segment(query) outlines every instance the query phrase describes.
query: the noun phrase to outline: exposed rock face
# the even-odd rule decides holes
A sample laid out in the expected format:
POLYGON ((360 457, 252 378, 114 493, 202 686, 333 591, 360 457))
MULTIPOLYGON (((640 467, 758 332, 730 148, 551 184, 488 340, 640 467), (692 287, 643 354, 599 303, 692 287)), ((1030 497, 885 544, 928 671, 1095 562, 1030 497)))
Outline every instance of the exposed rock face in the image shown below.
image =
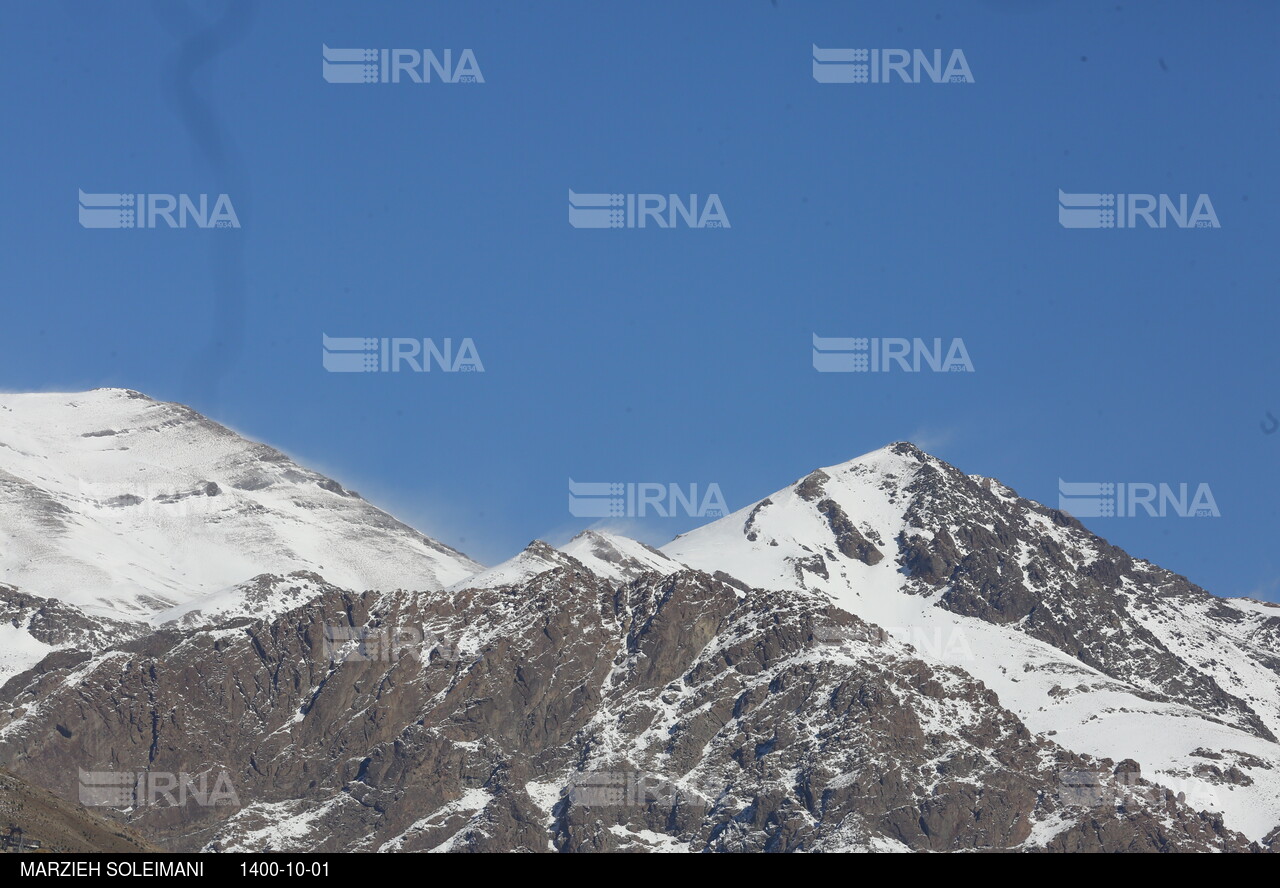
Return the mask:
POLYGON ((772 500, 765 498, 753 507, 744 524, 743 533, 747 540, 754 543, 758 538, 758 534, 755 529, 755 521, 760 511, 769 506, 773 505, 772 500))
POLYGON ((69 604, 28 594, 13 586, 0 583, 0 623, 23 629, 32 637, 44 644, 54 647, 70 646, 85 650, 104 647, 112 642, 146 633, 150 629, 145 623, 121 621, 92 616, 69 604))
POLYGON ((823 499, 817 506, 818 510, 826 516, 831 530, 836 538, 837 545, 841 553, 847 557, 856 559, 868 565, 874 565, 883 559, 883 554, 861 534, 838 503, 831 499, 823 499))
POLYGON ((135 807, 129 822, 169 848, 271 850, 955 850, 959 849, 1256 850, 1244 837, 1168 798, 1133 811, 1063 797, 1063 769, 1110 774, 1110 763, 1088 760, 1034 735, 985 688, 958 669, 930 667, 904 646, 815 595, 741 590, 694 570, 613 585, 580 566, 560 566, 515 585, 442 593, 355 593, 322 585, 313 600, 270 619, 238 618, 216 627, 161 630, 70 663, 52 658, 5 689, 0 752, 19 774, 74 798, 79 770, 228 776, 235 804, 146 804, 135 807))
POLYGON ((825 492, 825 486, 831 476, 819 468, 807 476, 796 486, 796 494, 803 499, 810 502, 817 501, 825 492))
POLYGON ((60 798, 47 790, 32 785, 0 769, 0 822, 6 835, 15 827, 21 831, 24 850, 36 847, 43 852, 68 853, 124 853, 157 852, 162 850, 146 840, 133 829, 116 821, 101 817, 80 805, 60 798))
MULTIPOLYGON (((1145 623, 1175 620, 1184 608, 1204 610, 1211 620, 1238 625, 1249 617, 1171 572, 1137 560, 1089 532, 1065 514, 979 482, 946 465, 926 460, 908 488, 913 498, 906 517, 912 526, 939 528, 932 537, 903 534, 900 539, 902 565, 911 573, 916 590, 942 589, 937 606, 996 624, 1011 624, 1109 676, 1145 686, 1155 697, 1190 705, 1275 742, 1280 713, 1272 710, 1265 719, 1248 701, 1224 687, 1218 679, 1230 677, 1226 664, 1193 663, 1173 650, 1145 623), (1034 532, 1036 526, 1060 529, 1055 535, 1034 532)), ((1280 647, 1255 647, 1250 657, 1280 679, 1280 647)), ((1270 641, 1270 619, 1255 631, 1255 639, 1270 641)))
POLYGON ((0 648, 0 688, 11 678, 34 666, 48 654, 58 650, 77 652, 96 650, 148 633, 151 629, 147 624, 121 621, 89 615, 73 606, 57 600, 31 595, 11 585, 0 584, 0 637, 4 640, 0 648))

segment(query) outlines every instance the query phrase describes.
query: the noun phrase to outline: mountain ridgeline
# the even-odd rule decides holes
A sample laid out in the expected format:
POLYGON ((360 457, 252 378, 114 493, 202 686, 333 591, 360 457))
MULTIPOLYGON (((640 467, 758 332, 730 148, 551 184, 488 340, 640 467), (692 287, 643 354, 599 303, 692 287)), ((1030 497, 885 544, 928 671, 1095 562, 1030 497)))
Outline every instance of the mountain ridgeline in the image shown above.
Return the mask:
POLYGON ((996 480, 968 475, 904 442, 807 474, 785 488, 656 549, 602 530, 587 530, 560 549, 536 540, 509 561, 487 569, 376 508, 348 489, 181 406, 113 389, 73 394, 0 395, 0 765, 20 781, 119 822, 122 840, 192 851, 1270 851, 1280 832, 1280 607, 1217 596, 1108 544, 1069 515, 1021 498, 996 480))

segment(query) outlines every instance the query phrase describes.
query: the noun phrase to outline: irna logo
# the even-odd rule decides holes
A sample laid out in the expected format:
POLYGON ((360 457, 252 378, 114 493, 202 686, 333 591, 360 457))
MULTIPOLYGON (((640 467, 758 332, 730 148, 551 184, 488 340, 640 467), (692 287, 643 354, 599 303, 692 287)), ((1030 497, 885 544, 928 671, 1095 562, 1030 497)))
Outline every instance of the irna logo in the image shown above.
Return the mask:
POLYGON ((1220 224, 1209 195, 1201 193, 1191 202, 1188 194, 1066 193, 1059 189, 1058 217, 1061 226, 1065 228, 1136 228, 1140 219, 1147 228, 1165 228, 1172 224, 1179 228, 1221 228, 1220 224))
POLYGON ((428 338, 390 338, 332 337, 322 334, 322 361, 324 369, 329 372, 431 372, 433 363, 440 372, 485 372, 473 340, 469 338, 462 339, 455 353, 452 338, 445 338, 440 343, 428 338))
POLYGON ((901 49, 823 49, 814 44, 812 48, 812 75, 815 81, 826 84, 853 84, 902 82, 916 84, 924 82, 941 83, 973 83, 974 79, 963 51, 959 49, 951 50, 944 64, 943 50, 901 49))
POLYGON ((677 228, 727 228, 731 227, 719 195, 712 193, 702 199, 696 194, 685 195, 646 193, 577 193, 569 189, 569 224, 575 228, 677 228))
POLYGON ((1122 482, 1067 482, 1059 479, 1059 510, 1078 518, 1097 517, 1136 517, 1140 508, 1148 517, 1222 517, 1208 483, 1199 483, 1192 494, 1189 483, 1179 483, 1176 488, 1168 483, 1122 482))
POLYGON ((1059 771, 1061 788, 1058 797, 1064 804, 1092 808, 1109 805, 1119 806, 1132 810, 1143 807, 1153 807, 1163 812, 1171 799, 1180 799, 1193 810, 1222 811, 1222 799, 1217 789, 1212 784, 1190 775, 1182 776, 1159 772, 1152 775, 1151 782, 1143 778, 1140 771, 1117 771, 1113 773, 1107 769, 1063 769, 1059 771))
POLYGON ((412 624, 394 627, 360 627, 341 624, 325 624, 320 653, 321 659, 344 663, 386 661, 395 662, 406 655, 427 664, 438 658, 453 662, 466 656, 458 645, 446 642, 425 628, 412 624))
POLYGON ((228 194, 219 194, 211 203, 207 194, 200 195, 148 193, 86 193, 79 189, 79 221, 82 227, 96 229, 147 228, 165 227, 172 228, 241 228, 240 223, 228 194))
POLYGON ((896 369, 902 372, 920 372, 925 369, 936 372, 973 372, 974 368, 963 340, 955 337, 944 347, 942 338, 934 338, 931 343, 919 338, 838 338, 822 337, 812 334, 812 361, 814 369, 820 372, 889 372, 896 369))
POLYGON ((454 58, 453 49, 444 49, 438 53, 428 49, 332 49, 322 44, 322 72, 325 82, 344 84, 401 83, 485 83, 472 49, 464 49, 454 58))
POLYGON ((626 482, 576 482, 569 478, 569 509, 571 516, 587 518, 630 517, 676 517, 682 514, 692 517, 722 517, 729 512, 719 486, 716 482, 707 485, 699 496, 699 484, 693 483, 684 487, 676 483, 626 482))
MULTIPOLYGON (((566 794, 567 803, 573 807, 648 807, 652 806, 694 808, 705 810, 710 807, 708 797, 689 786, 689 779, 682 780, 683 788, 661 775, 628 770, 624 771, 590 771, 581 773, 574 778, 566 794)), ((719 793, 712 793, 709 798, 715 798, 719 793)))
POLYGON ((218 771, 215 781, 210 781, 210 772, 197 775, 154 771, 123 771, 86 772, 81 770, 79 774, 79 802, 88 807, 111 807, 125 810, 146 807, 185 807, 190 801, 202 807, 240 806, 240 802, 227 770, 218 771))

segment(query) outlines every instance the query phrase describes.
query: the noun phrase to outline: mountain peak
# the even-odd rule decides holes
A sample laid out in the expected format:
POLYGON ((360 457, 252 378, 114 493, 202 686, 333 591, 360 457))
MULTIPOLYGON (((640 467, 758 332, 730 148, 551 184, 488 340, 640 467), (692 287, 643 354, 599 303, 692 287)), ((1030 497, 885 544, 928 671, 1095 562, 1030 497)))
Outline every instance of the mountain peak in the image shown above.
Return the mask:
POLYGON ((441 588, 480 569, 479 565, 449 547, 427 537, 359 498, 335 481, 302 466, 274 448, 245 438, 183 405, 155 400, 129 389, 104 388, 80 393, 0 394, 0 524, 11 532, 0 558, 0 579, 45 597, 63 597, 84 608, 114 616, 143 617, 194 600, 264 574, 312 571, 347 589, 441 588))
POLYGON ((929 458, 928 454, 912 442, 904 440, 900 440, 891 443, 882 449, 903 456, 907 456, 919 459, 929 458))
POLYGON ((151 401, 157 400, 141 392, 134 390, 121 387, 97 387, 88 391, 88 393, 102 393, 122 396, 133 399, 139 399, 151 401))
POLYGON ((561 549, 597 574, 613 582, 629 582, 648 572, 655 572, 666 575, 681 570, 686 566, 659 550, 639 541, 607 531, 588 529, 578 534, 561 549))
POLYGON ((1280 619, 1257 605, 1215 598, 1177 575, 1133 558, 1053 508, 1025 499, 995 479, 969 475, 907 442, 896 442, 845 463, 820 469, 739 511, 685 534, 663 547, 663 552, 707 573, 720 569, 754 587, 826 595, 833 604, 918 646, 931 661, 960 664, 1037 730, 1048 726, 1075 749, 1118 759, 1132 758, 1173 780, 1189 773, 1212 783, 1217 777, 1200 760, 1201 736, 1213 736, 1213 748, 1245 751, 1261 764, 1248 777, 1250 789, 1217 796, 1219 806, 1245 833, 1260 839, 1280 820, 1280 804, 1273 802, 1279 778, 1280 689, 1275 682, 1275 639, 1280 638, 1280 619))
POLYGON ((491 589, 523 583, 539 574, 562 567, 581 567, 572 557, 541 540, 534 539, 517 554, 510 559, 461 579, 450 586, 448 591, 457 591, 467 589, 491 589))
POLYGON ((854 465, 863 465, 873 468, 884 467, 891 464, 903 465, 911 463, 943 462, 909 441, 895 441, 834 466, 823 467, 828 471, 854 465))

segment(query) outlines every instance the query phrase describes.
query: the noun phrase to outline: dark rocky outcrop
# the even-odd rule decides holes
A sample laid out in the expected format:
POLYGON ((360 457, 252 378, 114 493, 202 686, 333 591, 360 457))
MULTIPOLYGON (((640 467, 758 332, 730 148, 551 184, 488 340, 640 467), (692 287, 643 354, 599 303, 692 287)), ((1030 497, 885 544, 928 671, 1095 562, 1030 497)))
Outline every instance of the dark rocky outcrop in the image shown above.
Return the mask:
POLYGON ((811 594, 745 590, 696 571, 646 576, 618 587, 573 564, 546 571, 519 585, 452 593, 356 593, 321 585, 315 598, 273 619, 244 618, 205 628, 169 628, 74 659, 52 657, 4 689, 0 753, 16 773, 74 799, 78 771, 227 776, 234 803, 141 804, 126 817, 130 825, 171 849, 570 851, 685 849, 718 851, 919 850, 1254 850, 1256 846, 1171 799, 1143 811, 1081 806, 1063 797, 1060 770, 1098 765, 1035 736, 982 685, 959 670, 928 665, 884 633, 811 594), (1061 821, 1064 826, 1037 845, 1036 826, 1061 821))

